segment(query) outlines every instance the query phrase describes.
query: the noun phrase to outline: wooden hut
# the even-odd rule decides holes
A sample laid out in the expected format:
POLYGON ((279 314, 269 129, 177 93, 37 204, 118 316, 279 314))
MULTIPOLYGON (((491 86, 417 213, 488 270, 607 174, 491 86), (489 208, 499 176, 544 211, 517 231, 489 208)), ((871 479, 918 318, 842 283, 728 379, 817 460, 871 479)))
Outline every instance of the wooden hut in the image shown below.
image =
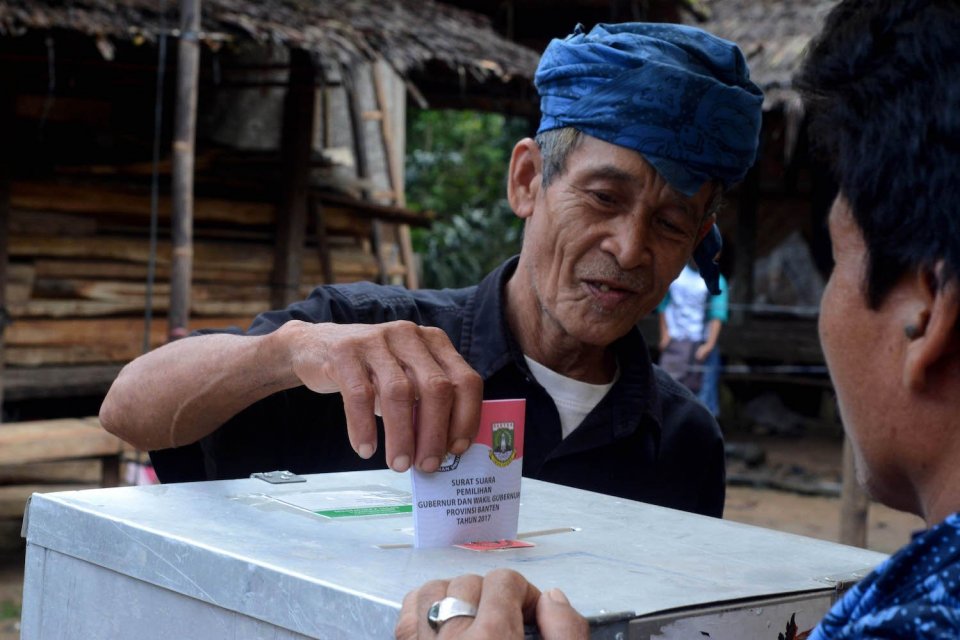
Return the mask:
MULTIPOLYGON (((430 0, 203 0, 200 33, 185 35, 201 42, 193 226, 191 326, 247 325, 254 314, 304 295, 314 284, 368 279, 416 286, 407 226, 429 222, 403 208, 405 106, 409 96, 418 103, 529 112, 537 54, 494 33, 488 18, 430 0)), ((169 238, 171 132, 174 113, 178 3, 171 0, 0 0, 0 263, 5 327, 3 387, 6 401, 101 395, 123 363, 166 339, 171 253, 169 238)))

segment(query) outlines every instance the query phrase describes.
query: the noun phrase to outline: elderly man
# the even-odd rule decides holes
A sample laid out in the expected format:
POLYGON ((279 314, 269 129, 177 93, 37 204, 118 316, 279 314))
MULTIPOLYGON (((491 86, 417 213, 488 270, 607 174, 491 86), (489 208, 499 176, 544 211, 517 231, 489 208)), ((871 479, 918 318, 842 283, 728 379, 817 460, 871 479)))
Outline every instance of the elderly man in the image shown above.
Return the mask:
MULTIPOLYGON (((527 406, 524 470, 526 476, 719 517, 724 501, 723 443, 716 422, 687 392, 652 365, 635 323, 654 308, 697 246, 705 256, 715 256, 714 207, 724 189, 743 177, 755 158, 762 95, 749 80, 743 57, 735 46, 692 28, 658 25, 606 25, 549 45, 536 75, 544 115, 537 137, 516 143, 508 171, 508 199, 516 214, 526 221, 522 251, 474 287, 460 290, 412 291, 364 283, 317 288, 306 301, 259 316, 247 332, 192 336, 160 348, 126 365, 108 393, 99 415, 105 428, 143 449, 173 451, 201 455, 204 473, 179 477, 233 478, 280 467, 302 473, 377 468, 436 470, 445 453, 462 453, 476 433, 481 399, 526 398, 527 406)), ((707 258, 701 268, 707 278, 716 278, 716 266, 707 258)))
MULTIPOLYGON (((828 218, 835 266, 821 303, 820 335, 846 432, 853 444, 859 479, 874 497, 890 506, 920 515, 930 527, 845 594, 808 638, 814 640, 885 638, 960 639, 960 209, 960 4, 954 0, 847 0, 835 8, 809 56, 800 79, 812 117, 812 136, 823 148, 841 190, 828 218)), ((447 595, 480 605, 479 617, 462 616, 441 624, 442 637, 522 638, 522 621, 537 619, 543 638, 585 638, 587 626, 559 591, 542 595, 518 574, 501 569, 484 579, 472 575, 428 584, 408 596, 397 630, 401 638, 433 636, 423 612, 428 604, 447 595)))

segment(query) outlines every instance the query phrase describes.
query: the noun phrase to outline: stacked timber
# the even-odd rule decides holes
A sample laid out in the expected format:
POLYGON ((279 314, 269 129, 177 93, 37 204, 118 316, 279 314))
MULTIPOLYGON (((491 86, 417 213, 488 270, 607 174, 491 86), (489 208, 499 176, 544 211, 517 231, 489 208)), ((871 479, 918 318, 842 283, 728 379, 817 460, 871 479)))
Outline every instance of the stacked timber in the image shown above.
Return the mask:
MULTIPOLYGON (((300 49, 278 59, 222 55, 223 82, 202 82, 195 158, 190 328, 246 327, 257 313, 303 297, 316 284, 370 280, 417 286, 407 226, 429 221, 403 208, 403 162, 406 83, 383 63, 346 71, 331 63, 321 68, 300 49)), ((0 85, 18 87, 16 95, 0 96, 0 107, 13 110, 13 117, 0 120, 9 131, 17 157, 6 174, 0 161, 0 211, 8 230, 9 271, 4 305, 12 322, 4 331, 3 401, 59 396, 94 396, 104 392, 122 364, 166 340, 171 278, 170 199, 164 195, 153 205, 151 186, 156 171, 160 194, 170 193, 171 165, 169 157, 152 160, 153 137, 160 132, 158 149, 170 149, 165 126, 149 129, 147 114, 157 112, 153 82, 154 61, 135 59, 129 67, 87 61, 85 51, 58 48, 57 63, 67 65, 54 96, 46 84, 33 82, 46 67, 17 68, 21 82, 0 85), (159 212, 159 232, 151 243, 151 212, 159 212)))
MULTIPOLYGON (((129 183, 87 179, 74 181, 16 181, 12 184, 7 305, 12 322, 5 332, 5 365, 16 367, 122 364, 143 352, 148 272, 155 265, 148 344, 153 347, 165 342, 170 270, 169 204, 164 197, 159 200, 159 231, 155 251, 151 252, 149 190, 129 183)), ((241 201, 212 197, 197 197, 194 212, 194 264, 190 314, 192 328, 246 326, 254 316, 270 307, 274 252, 275 205, 269 202, 241 201)), ((369 247, 371 221, 344 204, 324 203, 323 209, 324 245, 331 274, 324 274, 314 226, 309 227, 302 259, 301 297, 318 283, 377 279, 379 266, 369 247)))

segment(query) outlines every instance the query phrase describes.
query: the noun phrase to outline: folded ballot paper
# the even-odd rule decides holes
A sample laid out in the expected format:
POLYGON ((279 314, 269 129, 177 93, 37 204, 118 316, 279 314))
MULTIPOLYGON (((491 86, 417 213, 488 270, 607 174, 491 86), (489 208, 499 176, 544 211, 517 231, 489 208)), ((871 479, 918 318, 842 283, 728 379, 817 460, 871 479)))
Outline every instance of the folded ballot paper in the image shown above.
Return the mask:
POLYGON ((471 447, 461 455, 448 454, 437 472, 425 473, 414 469, 412 473, 415 546, 420 548, 514 539, 517 535, 524 437, 525 399, 513 400, 489 400, 482 403, 479 432, 471 447))

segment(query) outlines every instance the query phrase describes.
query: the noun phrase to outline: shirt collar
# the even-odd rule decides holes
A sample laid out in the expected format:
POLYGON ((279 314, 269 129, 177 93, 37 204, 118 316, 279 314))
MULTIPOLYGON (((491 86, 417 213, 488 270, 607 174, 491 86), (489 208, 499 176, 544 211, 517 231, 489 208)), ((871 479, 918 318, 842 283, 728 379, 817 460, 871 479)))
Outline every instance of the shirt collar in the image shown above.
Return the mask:
POLYGON ((520 256, 514 256, 484 278, 477 287, 466 307, 459 351, 473 368, 486 380, 514 359, 513 351, 520 351, 508 328, 504 305, 504 293, 507 282, 514 272, 520 256))
MULTIPOLYGON (((527 368, 521 351, 507 324, 504 302, 506 284, 517 268, 519 257, 514 256, 484 278, 477 287, 465 310, 460 352, 485 381, 511 362, 525 372, 527 368)), ((614 401, 613 433, 614 437, 622 437, 635 431, 644 415, 648 416, 659 430, 662 423, 662 409, 656 381, 647 346, 639 330, 635 327, 614 343, 613 348, 618 355, 621 377, 611 390, 609 400, 614 401)))

